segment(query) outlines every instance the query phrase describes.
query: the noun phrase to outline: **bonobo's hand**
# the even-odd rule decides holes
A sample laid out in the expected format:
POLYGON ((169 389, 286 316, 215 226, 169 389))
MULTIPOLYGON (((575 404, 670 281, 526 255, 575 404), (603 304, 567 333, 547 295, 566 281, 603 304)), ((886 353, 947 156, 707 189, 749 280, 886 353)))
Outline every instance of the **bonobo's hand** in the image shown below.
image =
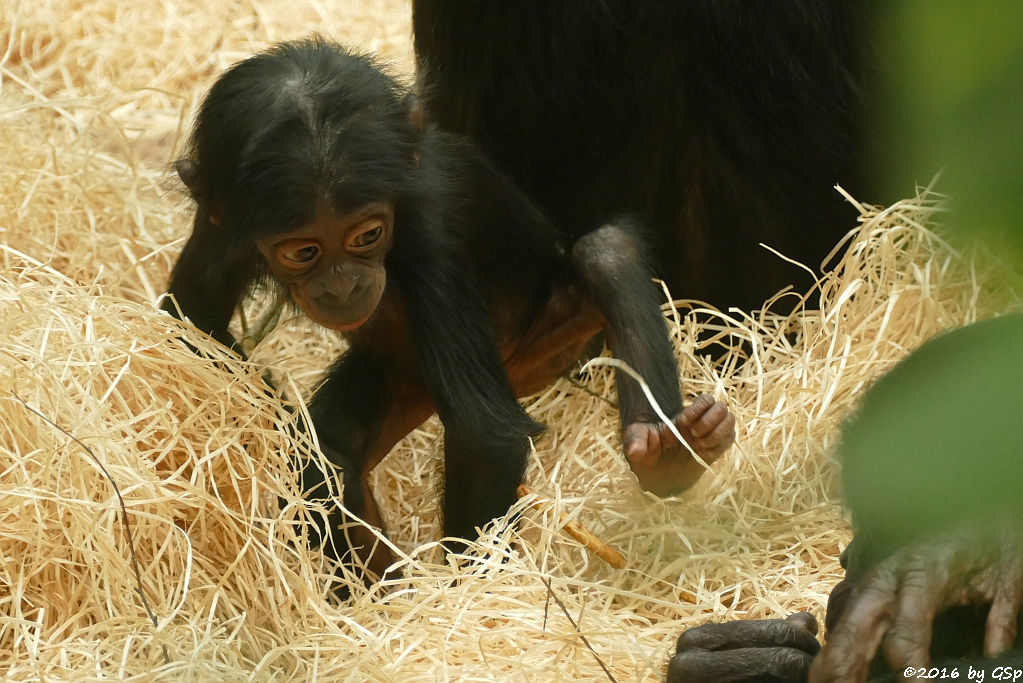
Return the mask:
MULTIPOLYGON (((636 422, 625 426, 623 430, 623 449, 631 467, 643 488, 661 496, 673 494, 692 486, 704 471, 704 467, 694 459, 663 423, 636 422)), ((697 397, 673 419, 675 426, 697 454, 708 464, 714 462, 732 445, 735 435, 735 419, 723 402, 716 401, 709 393, 697 397)))
POLYGON ((820 646, 816 639, 817 623, 813 615, 804 612, 791 615, 786 619, 738 621, 716 624, 707 624, 685 631, 678 639, 677 650, 669 665, 667 676, 668 683, 731 683, 772 681, 779 683, 805 683, 810 665, 820 646))
POLYGON ((866 681, 870 663, 880 646, 889 665, 897 674, 908 668, 928 668, 933 618, 944 608, 959 604, 992 604, 987 619, 985 637, 985 656, 993 656, 1011 647, 1016 637, 1017 617, 1023 592, 1023 556, 1020 531, 1010 523, 1000 526, 971 524, 963 525, 953 531, 902 549, 877 565, 856 586, 835 626, 827 635, 827 644, 813 665, 810 680, 816 683, 831 681, 866 681))

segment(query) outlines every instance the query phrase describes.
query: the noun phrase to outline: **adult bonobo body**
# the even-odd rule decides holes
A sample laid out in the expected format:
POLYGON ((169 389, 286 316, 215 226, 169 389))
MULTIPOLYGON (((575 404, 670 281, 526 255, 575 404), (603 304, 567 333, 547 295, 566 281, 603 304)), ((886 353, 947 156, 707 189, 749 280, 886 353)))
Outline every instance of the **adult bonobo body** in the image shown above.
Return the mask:
MULTIPOLYGON (((446 534, 463 537, 509 508, 524 469, 529 437, 540 431, 514 397, 538 390, 573 364, 592 335, 607 327, 612 350, 646 376, 659 400, 697 450, 712 460, 732 442, 734 421, 723 405, 703 396, 682 411, 675 361, 638 235, 627 221, 602 225, 574 242, 565 241, 537 209, 467 141, 422 124, 414 97, 367 59, 321 40, 284 44, 235 65, 212 87, 199 114, 189 155, 176 166, 198 205, 192 234, 174 270, 169 290, 191 321, 226 344, 234 343, 227 329, 233 310, 255 280, 264 280, 316 322, 344 334, 350 344, 313 397, 310 409, 324 453, 344 468, 346 507, 374 524, 380 521, 365 476, 398 440, 436 410, 444 423, 446 459, 443 511, 446 534)), ((691 483, 702 471, 655 420, 635 387, 619 387, 621 417, 645 484, 675 491, 691 483)), ((323 482, 311 467, 304 482, 311 496, 323 482)), ((368 559, 376 572, 386 567, 388 555, 381 551, 368 559)))
POLYGON ((866 13, 864 3, 805 0, 758 2, 691 0, 602 0, 598 2, 508 2, 504 0, 415 0, 412 7, 415 42, 427 111, 440 127, 469 136, 563 229, 576 236, 620 213, 632 214, 650 228, 656 271, 676 297, 706 300, 718 306, 760 307, 765 299, 792 282, 800 293, 811 283, 806 275, 760 246, 760 242, 815 268, 856 221, 856 212, 832 187, 838 182, 855 195, 859 188, 866 13))

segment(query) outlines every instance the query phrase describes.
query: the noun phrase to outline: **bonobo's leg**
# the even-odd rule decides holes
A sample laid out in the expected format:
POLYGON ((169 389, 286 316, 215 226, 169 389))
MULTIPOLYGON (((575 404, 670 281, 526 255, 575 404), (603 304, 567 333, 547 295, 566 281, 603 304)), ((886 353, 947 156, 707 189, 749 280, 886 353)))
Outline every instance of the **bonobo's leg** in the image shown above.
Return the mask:
MULTIPOLYGON (((413 371, 368 348, 353 346, 331 368, 327 379, 313 397, 309 408, 321 449, 333 463, 343 468, 344 485, 343 500, 346 508, 369 524, 382 526, 382 521, 368 481, 369 474, 399 440, 429 417, 434 410, 432 401, 413 371)), ((325 553, 342 560, 348 550, 356 553, 370 570, 380 577, 394 558, 371 532, 355 524, 348 529, 349 547, 338 537, 326 546, 325 553)), ((303 486, 307 498, 315 499, 324 482, 320 470, 309 464, 303 473, 303 486)), ((327 521, 334 531, 347 520, 341 510, 334 510, 327 521)))
POLYGON ((575 284, 558 281, 553 286, 551 295, 527 331, 510 351, 504 361, 506 372, 516 396, 527 396, 544 388, 571 368, 582 356, 591 339, 603 329, 605 324, 602 315, 589 296, 583 294, 575 284))
MULTIPOLYGON (((670 417, 686 440, 705 461, 713 461, 730 446, 734 438, 734 418, 723 404, 708 396, 701 396, 683 411, 675 356, 660 308, 661 296, 652 280, 653 271, 648 262, 646 247, 638 230, 626 220, 607 224, 578 240, 573 247, 571 257, 576 278, 591 296, 607 322, 608 343, 613 354, 626 362, 644 377, 663 412, 670 417)), ((643 487, 661 496, 687 488, 695 482, 703 470, 657 417, 636 381, 618 372, 618 389, 623 448, 631 466, 643 487)))

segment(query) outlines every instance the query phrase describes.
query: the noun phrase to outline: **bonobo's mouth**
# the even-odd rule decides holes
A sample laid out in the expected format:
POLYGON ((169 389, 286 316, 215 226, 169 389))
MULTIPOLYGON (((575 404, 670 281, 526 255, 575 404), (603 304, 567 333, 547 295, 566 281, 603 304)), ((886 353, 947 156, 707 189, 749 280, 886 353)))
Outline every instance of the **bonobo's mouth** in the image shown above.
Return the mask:
POLYGON ((359 291, 342 306, 336 305, 322 306, 306 297, 304 290, 300 287, 292 285, 290 291, 294 302, 312 321, 321 326, 340 333, 345 333, 353 331, 367 323, 379 305, 382 297, 382 286, 378 291, 366 290, 359 291))
POLYGON ((343 333, 352 331, 360 327, 368 321, 372 315, 372 311, 364 317, 354 322, 348 323, 341 323, 325 320, 314 320, 318 324, 334 331, 343 333))

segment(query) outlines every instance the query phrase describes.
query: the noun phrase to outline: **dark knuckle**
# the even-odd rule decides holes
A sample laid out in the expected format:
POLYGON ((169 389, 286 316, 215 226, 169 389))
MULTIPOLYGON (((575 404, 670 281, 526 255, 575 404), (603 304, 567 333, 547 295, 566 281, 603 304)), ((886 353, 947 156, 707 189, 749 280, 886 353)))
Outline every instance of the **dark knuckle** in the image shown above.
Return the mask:
POLYGON ((857 598, 869 600, 884 599, 888 599, 894 597, 896 583, 887 576, 874 575, 864 583, 858 592, 857 598))
POLYGON ((929 590, 935 581, 935 577, 926 569, 919 567, 913 567, 905 572, 902 577, 901 583, 904 588, 912 588, 916 589, 929 590))
POLYGON ((687 652, 677 654, 670 660, 667 673, 667 677, 669 681, 695 681, 700 680, 699 676, 704 668, 703 658, 696 653, 687 652))

